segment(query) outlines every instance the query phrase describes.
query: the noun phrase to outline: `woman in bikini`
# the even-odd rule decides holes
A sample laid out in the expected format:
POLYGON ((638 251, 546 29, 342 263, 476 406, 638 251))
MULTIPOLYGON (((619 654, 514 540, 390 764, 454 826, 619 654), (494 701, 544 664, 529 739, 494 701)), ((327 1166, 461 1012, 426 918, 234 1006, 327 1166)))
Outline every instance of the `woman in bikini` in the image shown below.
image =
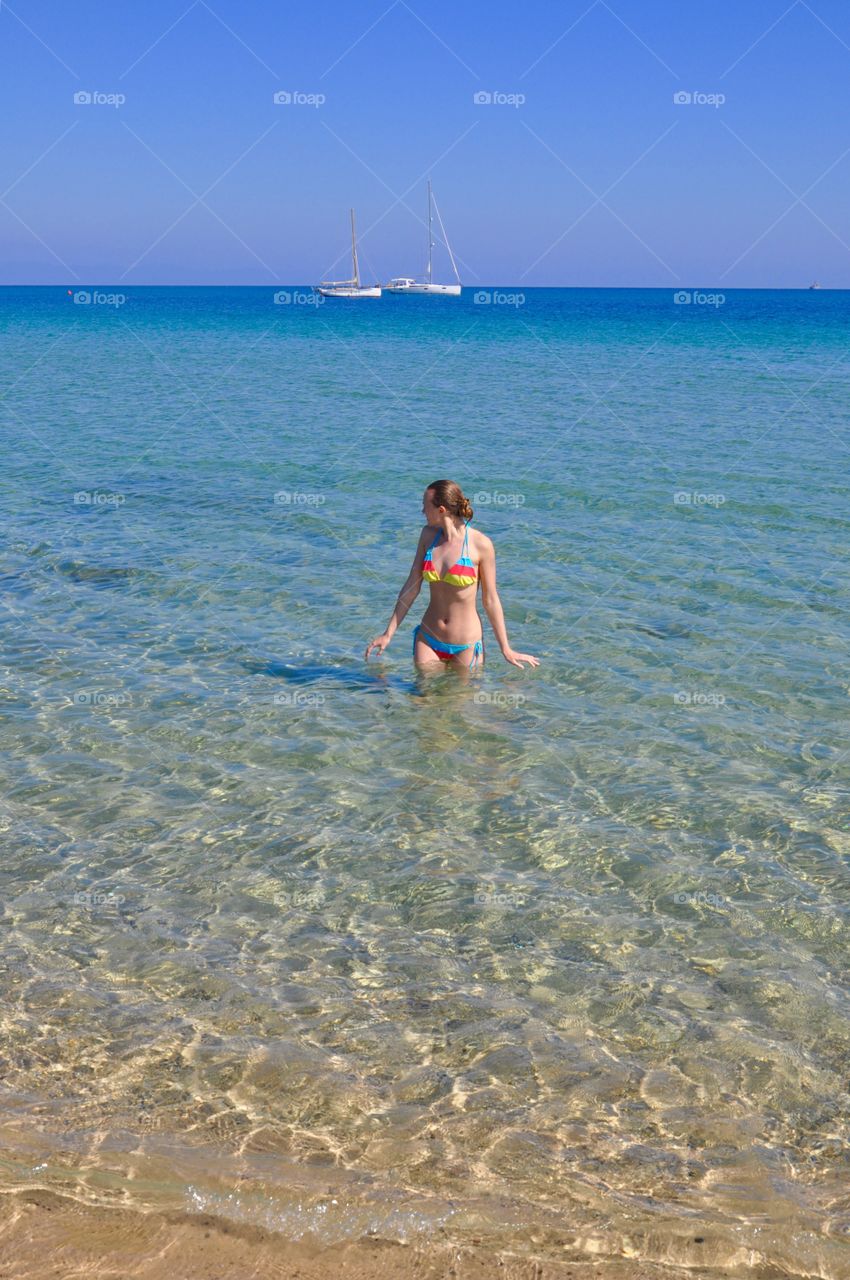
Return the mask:
POLYGON ((468 529, 474 511, 458 485, 450 480, 438 480, 425 489, 422 511, 428 524, 421 531, 411 570, 399 596, 385 632, 371 641, 365 651, 366 661, 373 650, 382 655, 420 590, 423 580, 430 584, 430 602, 422 620, 413 632, 413 658, 418 669, 435 671, 444 663, 473 670, 484 659, 482 626, 476 607, 476 593, 480 582, 482 602, 505 659, 514 666, 539 666, 538 658, 513 650, 508 641, 501 602, 496 589, 495 551, 491 539, 478 530, 468 529))

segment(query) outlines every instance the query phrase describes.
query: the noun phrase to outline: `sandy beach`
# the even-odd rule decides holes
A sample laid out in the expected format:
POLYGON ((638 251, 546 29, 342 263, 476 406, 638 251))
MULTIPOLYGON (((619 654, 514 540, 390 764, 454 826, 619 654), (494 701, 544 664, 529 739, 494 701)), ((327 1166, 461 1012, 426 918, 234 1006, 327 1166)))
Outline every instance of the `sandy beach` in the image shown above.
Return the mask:
POLYGON ((248 1226, 237 1225, 209 1215, 148 1214, 132 1210, 90 1207, 46 1191, 31 1190, 5 1195, 0 1214, 0 1276, 5 1280, 48 1280, 89 1277, 93 1280, 302 1280, 322 1280, 337 1273, 353 1280, 440 1280, 444 1277, 463 1277, 469 1280, 629 1280, 679 1280, 685 1276, 715 1279, 727 1274, 717 1270, 670 1267, 630 1260, 596 1261, 566 1258, 562 1263, 475 1248, 434 1244, 425 1251, 375 1237, 329 1248, 289 1241, 275 1233, 248 1226))

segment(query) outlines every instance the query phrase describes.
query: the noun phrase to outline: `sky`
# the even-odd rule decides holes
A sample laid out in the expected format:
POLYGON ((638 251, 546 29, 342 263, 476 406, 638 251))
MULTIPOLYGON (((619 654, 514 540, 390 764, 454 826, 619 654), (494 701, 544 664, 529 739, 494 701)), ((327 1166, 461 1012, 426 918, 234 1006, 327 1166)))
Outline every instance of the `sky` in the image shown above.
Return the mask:
MULTIPOLYGON (((426 182, 429 175, 464 285, 675 287, 850 287, 850 4, 845 0, 482 0, 252 0, 14 0, 1 2, 0 22, 0 283, 77 285, 214 284, 303 284, 350 274, 348 207, 355 206, 363 281, 422 274, 426 256, 426 182)), ((446 254, 437 246, 434 279, 452 279, 446 254)))

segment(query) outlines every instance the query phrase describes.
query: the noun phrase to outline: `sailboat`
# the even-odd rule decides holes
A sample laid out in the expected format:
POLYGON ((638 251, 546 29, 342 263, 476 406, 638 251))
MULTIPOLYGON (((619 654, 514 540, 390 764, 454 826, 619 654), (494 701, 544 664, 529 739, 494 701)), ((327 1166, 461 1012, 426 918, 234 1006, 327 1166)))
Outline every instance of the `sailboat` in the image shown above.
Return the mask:
POLYGON ((395 277, 383 288, 392 293, 424 294, 458 296, 461 292, 461 285, 457 268, 432 191, 430 178, 428 184, 428 252, 426 278, 423 282, 407 277, 395 277), (433 282, 432 267, 432 251, 435 243, 432 234, 432 208, 436 213, 444 243, 447 249, 456 280, 455 284, 439 284, 433 282))
POLYGON ((382 292, 381 285, 362 286, 360 282, 356 243, 355 220, 353 207, 350 211, 352 246, 352 279, 343 281, 322 281, 319 285, 314 287, 318 293, 326 297, 368 298, 380 297, 382 292))

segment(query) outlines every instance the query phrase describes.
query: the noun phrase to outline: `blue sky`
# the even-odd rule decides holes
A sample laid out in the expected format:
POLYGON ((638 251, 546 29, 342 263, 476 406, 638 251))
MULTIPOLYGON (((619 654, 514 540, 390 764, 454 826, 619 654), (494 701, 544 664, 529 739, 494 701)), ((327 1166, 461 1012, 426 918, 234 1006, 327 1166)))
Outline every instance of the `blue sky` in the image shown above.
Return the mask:
MULTIPOLYGON (((305 283, 348 272, 348 207, 357 208, 363 278, 421 273, 425 257, 425 181, 429 173, 465 283, 510 285, 796 287, 818 279, 826 286, 850 288, 850 7, 845 0, 529 0, 528 4, 437 0, 315 0, 311 4, 225 0, 122 0, 4 0, 0 9, 0 193, 0 279, 3 283, 240 284, 305 283), (273 102, 276 91, 325 98, 320 104, 273 102), (74 103, 79 94, 124 95, 124 102, 74 103), (475 102, 475 94, 503 95, 504 100, 475 102)), ((437 256, 438 275, 447 278, 448 264, 437 256)))

